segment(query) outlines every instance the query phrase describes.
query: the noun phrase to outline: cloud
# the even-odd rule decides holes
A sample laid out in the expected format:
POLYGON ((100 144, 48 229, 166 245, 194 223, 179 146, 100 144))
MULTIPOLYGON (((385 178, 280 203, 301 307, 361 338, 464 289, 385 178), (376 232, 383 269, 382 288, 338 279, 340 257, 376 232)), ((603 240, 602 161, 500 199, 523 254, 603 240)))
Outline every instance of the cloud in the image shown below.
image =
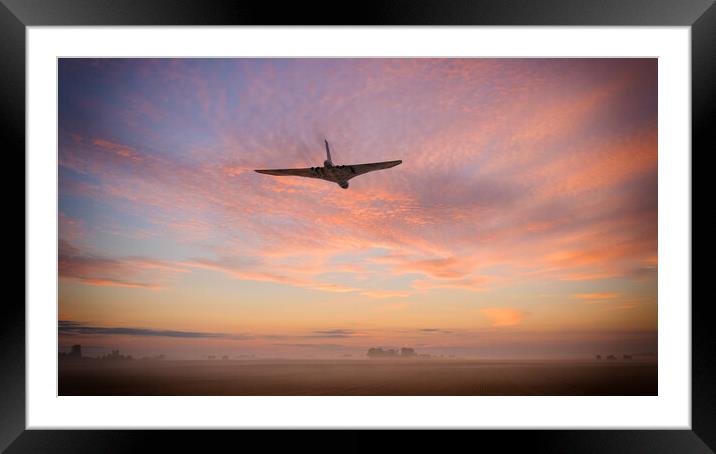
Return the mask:
POLYGON ((110 327, 94 326, 79 322, 67 320, 60 320, 58 323, 58 330, 60 335, 120 335, 146 337, 163 337, 180 338, 203 339, 221 339, 240 340, 251 339, 250 336, 235 334, 187 331, 167 330, 161 330, 145 328, 129 327, 110 327))
POLYGON ((265 282, 271 282, 327 292, 333 292, 340 293, 353 292, 359 289, 352 287, 338 284, 314 281, 311 277, 306 276, 305 269, 298 268, 291 270, 293 275, 283 274, 279 274, 269 271, 264 270, 264 266, 259 263, 253 263, 249 264, 236 262, 229 259, 212 260, 204 259, 195 259, 181 262, 181 265, 191 268, 207 269, 224 273, 238 279, 265 282))
POLYGON ((409 291, 401 291, 379 290, 368 290, 360 292, 361 296, 366 296, 372 298, 402 298, 407 297, 412 295, 413 293, 409 291))
MULTIPOLYGON (((426 175, 443 175, 440 184, 425 184, 424 178, 409 178, 407 182, 423 182, 415 188, 409 183, 387 188, 377 185, 337 196, 330 186, 309 180, 265 179, 256 180, 255 174, 234 171, 250 169, 250 165, 201 164, 193 167, 112 142, 95 139, 91 142, 112 153, 108 154, 78 155, 72 162, 93 163, 90 172, 105 182, 99 189, 101 198, 126 199, 136 204, 160 208, 146 213, 156 223, 170 227, 177 236, 188 238, 224 236, 239 231, 263 247, 252 247, 246 252, 268 259, 289 253, 322 256, 353 251, 359 248, 380 247, 414 253, 413 257, 387 264, 390 274, 419 273, 437 280, 475 278, 477 263, 454 254, 458 246, 471 253, 482 244, 499 245, 505 253, 502 259, 521 265, 523 255, 512 253, 510 243, 523 238, 525 230, 543 236, 543 244, 548 246, 553 239, 544 233, 562 234, 567 228, 580 229, 569 217, 547 223, 537 209, 541 206, 565 206, 565 202, 554 203, 582 186, 570 183, 568 192, 561 188, 549 189, 550 184, 517 190, 518 185, 525 183, 535 186, 535 176, 546 181, 560 180, 546 175, 566 173, 564 169, 547 169, 555 163, 564 166, 563 160, 553 160, 543 165, 538 162, 531 175, 501 175, 501 181, 514 180, 504 191, 481 175, 477 182, 485 187, 460 188, 467 180, 457 174, 459 167, 447 169, 444 173, 431 171, 426 175), (133 156, 141 165, 132 164, 131 171, 125 172, 114 161, 115 150, 123 150, 118 157, 133 156), (277 203, 271 192, 291 192, 291 204, 277 203), (159 213, 178 210, 191 216, 167 219, 159 213), (223 218, 221 222, 197 222, 207 216, 223 218), (489 194, 509 194, 509 200, 496 198, 489 194), (424 188, 445 187, 439 194, 424 188), (238 192, 242 194, 241 198, 223 196, 238 192), (523 217, 530 211, 541 217, 523 217), (332 210, 321 210, 320 206, 331 206, 332 210), (485 202, 483 197, 491 197, 494 202, 485 202)), ((619 274, 621 270, 610 272, 573 269, 593 266, 597 262, 555 261, 556 254, 549 253, 543 263, 532 264, 561 270, 565 279, 601 278, 619 274)), ((272 263, 271 271, 250 277, 277 282, 295 279, 290 272, 275 272, 285 268, 272 263)), ((307 282, 325 291, 355 291, 350 287, 307 282)), ((617 183, 634 174, 626 165, 613 164, 620 176, 617 183)), ((479 286, 454 281, 435 283, 434 288, 479 286)), ((599 162, 610 157, 608 148, 590 158, 599 162)), ((631 159, 628 146, 618 160, 631 159)), ((626 248, 629 254, 638 254, 647 249, 626 248)), ((595 177, 587 175, 579 180, 593 184, 595 177)), ((422 281, 413 286, 426 288, 430 282, 422 281)), ((79 151, 68 151, 63 154, 71 157, 79 151)), ((647 153, 645 162, 650 163, 654 157, 647 153)), ((314 276, 330 270, 317 270, 314 276)), ((363 296, 380 297, 372 292, 363 296)))
POLYGON ((144 157, 134 149, 123 145, 111 142, 107 140, 101 139, 95 139, 91 142, 101 149, 109 151, 120 157, 128 159, 139 162, 143 161, 144 157))
POLYGON ((85 224, 81 219, 73 218, 60 211, 59 215, 58 230, 59 238, 64 241, 71 242, 78 242, 82 241, 85 234, 85 224))
POLYGON ((356 332, 355 331, 347 329, 331 329, 329 330, 318 330, 314 331, 314 333, 319 334, 328 334, 332 335, 334 334, 347 335, 353 334, 356 332))
POLYGON ((485 284, 487 282, 487 278, 477 277, 478 278, 454 279, 449 279, 437 280, 433 279, 425 280, 415 280, 412 284, 413 288, 420 290, 441 289, 451 288, 454 289, 460 289, 474 291, 486 291, 485 284))
POLYGON ((64 240, 60 239, 58 254, 58 270, 60 279, 71 280, 87 285, 134 288, 156 290, 160 289, 171 279, 181 273, 186 273, 185 269, 175 266, 169 262, 143 257, 112 258, 100 255, 87 253, 81 250, 64 240))
POLYGON ((494 327, 504 327, 518 325, 523 321, 525 313, 514 308, 494 307, 490 307, 481 309, 482 314, 486 316, 494 327))
MULTIPOLYGON (((371 316, 403 297, 430 307, 454 304, 452 289, 476 291, 502 305, 512 289, 551 283, 569 297, 574 291, 569 282, 610 279, 655 281, 657 266, 657 73, 654 59, 231 59, 189 60, 76 59, 60 62, 59 170, 60 186, 60 284, 71 281, 95 286, 158 290, 172 288, 187 274, 209 269, 227 278, 262 282, 369 300, 371 316), (357 177, 346 192, 324 181, 295 178, 274 178, 252 172, 254 168, 315 165, 323 160, 322 138, 328 135, 337 164, 403 159, 402 166, 357 177), (152 257, 112 255, 95 251, 116 250, 117 231, 137 251, 151 243, 152 257)), ((493 323, 528 323, 522 316, 484 312, 493 323)))
POLYGON ((454 332, 454 331, 436 328, 422 328, 417 330, 420 332, 427 333, 434 333, 449 334, 454 332))
POLYGON ((346 329, 331 329, 329 330, 315 330, 309 337, 324 338, 348 338, 362 335, 354 330, 346 329))
POLYGON ((158 290, 162 288, 158 285, 128 281, 124 280, 104 278, 106 279, 81 277, 69 277, 65 274, 60 277, 74 279, 84 284, 95 286, 115 287, 138 288, 153 290, 158 290))
POLYGON ((401 263, 395 268, 399 271, 404 272, 415 272, 438 278, 461 278, 467 275, 469 271, 464 261, 456 257, 449 257, 447 258, 440 258, 424 260, 410 261, 401 263))
POLYGON ((596 292, 594 293, 589 293, 573 294, 574 297, 582 300, 586 300, 587 303, 594 302, 599 302, 599 300, 603 300, 614 299, 619 297, 623 294, 620 292, 596 292))
POLYGON ((261 342, 275 340, 338 339, 361 338, 367 335, 362 332, 350 329, 328 329, 314 330, 309 332, 285 334, 277 333, 233 333, 179 330, 170 330, 139 327, 111 326, 101 326, 70 320, 58 320, 58 331, 61 336, 114 336, 157 337, 199 339, 233 340, 242 341, 257 341, 261 342))

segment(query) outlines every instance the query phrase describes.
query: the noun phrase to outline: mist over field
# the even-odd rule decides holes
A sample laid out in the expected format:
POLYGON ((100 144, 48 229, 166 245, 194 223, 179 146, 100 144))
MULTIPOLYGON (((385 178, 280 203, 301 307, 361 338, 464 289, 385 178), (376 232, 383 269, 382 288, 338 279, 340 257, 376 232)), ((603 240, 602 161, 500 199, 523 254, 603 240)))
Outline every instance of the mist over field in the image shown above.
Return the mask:
POLYGON ((209 361, 135 361, 131 363, 67 364, 60 366, 59 387, 60 395, 353 395, 646 395, 658 395, 657 366, 654 360, 629 361, 553 360, 494 361, 444 360, 340 360, 249 360, 209 361))

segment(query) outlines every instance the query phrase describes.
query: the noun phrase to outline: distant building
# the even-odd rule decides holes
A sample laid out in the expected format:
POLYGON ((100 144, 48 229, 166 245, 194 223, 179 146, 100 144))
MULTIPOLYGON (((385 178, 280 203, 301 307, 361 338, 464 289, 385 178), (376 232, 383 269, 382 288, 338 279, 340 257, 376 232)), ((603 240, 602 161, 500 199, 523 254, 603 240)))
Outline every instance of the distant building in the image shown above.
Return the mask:
POLYGON ((602 356, 598 354, 599 355, 595 355, 595 359, 597 360, 601 360, 602 358, 602 356))
POLYGON ((407 348, 403 347, 405 348, 401 348, 400 355, 402 357, 415 357, 416 355, 416 353, 414 349, 412 348, 407 348))
POLYGON ((615 360, 618 358, 614 355, 608 355, 606 359, 609 360, 615 360))

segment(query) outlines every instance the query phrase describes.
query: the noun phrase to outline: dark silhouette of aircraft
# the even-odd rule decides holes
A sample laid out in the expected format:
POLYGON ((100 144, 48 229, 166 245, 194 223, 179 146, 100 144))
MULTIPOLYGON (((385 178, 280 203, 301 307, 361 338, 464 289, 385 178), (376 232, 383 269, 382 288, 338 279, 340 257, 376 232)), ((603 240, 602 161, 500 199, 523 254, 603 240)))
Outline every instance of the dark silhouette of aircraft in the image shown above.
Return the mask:
POLYGON ((296 176, 321 179, 338 184, 342 188, 346 190, 349 186, 348 180, 357 176, 373 171, 391 168, 402 163, 402 160, 350 165, 340 165, 336 166, 332 163, 329 145, 325 139, 327 158, 324 162, 324 167, 318 167, 291 169, 276 169, 254 170, 259 173, 276 176, 296 176))

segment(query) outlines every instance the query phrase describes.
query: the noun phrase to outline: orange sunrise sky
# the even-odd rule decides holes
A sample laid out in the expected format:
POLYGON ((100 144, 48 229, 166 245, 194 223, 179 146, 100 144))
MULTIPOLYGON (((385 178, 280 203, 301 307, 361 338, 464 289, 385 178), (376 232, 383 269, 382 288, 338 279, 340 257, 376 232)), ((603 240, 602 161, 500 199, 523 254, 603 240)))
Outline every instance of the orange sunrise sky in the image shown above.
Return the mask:
POLYGON ((198 358, 208 355, 272 357, 363 357, 369 347, 413 347, 420 353, 480 358, 539 358, 590 357, 596 354, 657 352, 657 59, 468 59, 59 59, 59 351, 79 342, 89 357, 115 350, 135 356, 165 354, 173 358, 198 358), (318 166, 325 160, 324 138, 329 140, 335 165, 402 159, 402 165, 354 178, 346 190, 323 180, 260 175, 252 169, 318 166))

